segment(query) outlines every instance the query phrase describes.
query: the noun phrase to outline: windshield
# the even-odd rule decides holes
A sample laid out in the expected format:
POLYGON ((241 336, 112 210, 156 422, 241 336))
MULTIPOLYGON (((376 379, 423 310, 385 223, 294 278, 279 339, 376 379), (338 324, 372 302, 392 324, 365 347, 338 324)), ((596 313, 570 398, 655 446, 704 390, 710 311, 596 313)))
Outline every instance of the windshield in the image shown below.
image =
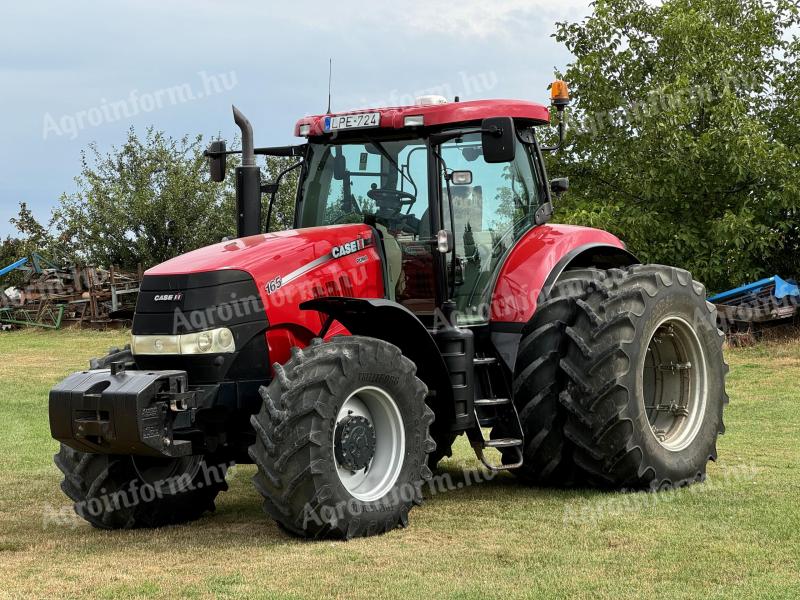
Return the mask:
POLYGON ((423 140, 374 140, 349 144, 311 145, 306 175, 302 191, 303 205, 300 217, 300 227, 366 222, 381 225, 391 232, 415 235, 429 235, 430 229, 428 217, 428 196, 427 149, 423 140))

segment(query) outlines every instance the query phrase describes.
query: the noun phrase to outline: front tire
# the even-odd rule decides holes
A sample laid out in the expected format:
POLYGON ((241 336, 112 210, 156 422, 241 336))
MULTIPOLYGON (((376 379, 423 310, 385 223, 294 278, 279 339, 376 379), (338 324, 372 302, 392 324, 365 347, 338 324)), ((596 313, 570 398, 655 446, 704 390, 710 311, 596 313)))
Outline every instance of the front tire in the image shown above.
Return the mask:
POLYGON ((294 349, 292 357, 285 365, 274 365, 276 376, 267 388, 261 387, 263 407, 251 420, 257 439, 248 452, 258 468, 253 483, 264 499, 263 509, 284 529, 301 537, 349 538, 376 534, 407 525, 409 509, 422 502, 422 485, 432 477, 426 459, 436 447, 428 432, 435 415, 425 403, 426 385, 415 376, 416 368, 395 346, 378 339, 353 336, 336 338, 326 343, 316 339, 306 350, 294 349))
MULTIPOLYGON (((74 502, 74 511, 93 526, 102 529, 124 529, 167 526, 196 520, 206 512, 215 510, 215 499, 219 492, 229 489, 225 480, 227 469, 233 464, 214 456, 193 456, 177 459, 86 453, 61 444, 59 452, 54 456, 54 462, 64 476, 60 489, 74 502)), ((129 346, 109 349, 107 356, 91 359, 90 369, 106 369, 113 363, 123 363, 126 369, 135 369, 136 365, 129 346)))
POLYGON ((74 512, 98 529, 115 529, 152 528, 183 523, 199 519, 206 511, 215 511, 214 500, 219 492, 227 490, 225 475, 230 464, 208 457, 188 457, 184 459, 155 459, 140 457, 84 453, 63 444, 53 460, 65 476, 61 484, 62 491, 74 502, 74 512))

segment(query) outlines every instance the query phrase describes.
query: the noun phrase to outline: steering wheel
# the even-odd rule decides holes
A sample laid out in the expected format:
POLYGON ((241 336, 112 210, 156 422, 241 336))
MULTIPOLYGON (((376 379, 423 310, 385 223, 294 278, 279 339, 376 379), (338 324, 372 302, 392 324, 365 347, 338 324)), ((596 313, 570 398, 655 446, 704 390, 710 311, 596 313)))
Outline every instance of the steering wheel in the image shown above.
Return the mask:
POLYGON ((372 184, 373 187, 367 192, 367 196, 376 202, 379 207, 385 207, 389 208, 395 206, 399 208, 405 205, 411 206, 416 200, 416 196, 409 192, 391 189, 377 188, 377 184, 372 184))

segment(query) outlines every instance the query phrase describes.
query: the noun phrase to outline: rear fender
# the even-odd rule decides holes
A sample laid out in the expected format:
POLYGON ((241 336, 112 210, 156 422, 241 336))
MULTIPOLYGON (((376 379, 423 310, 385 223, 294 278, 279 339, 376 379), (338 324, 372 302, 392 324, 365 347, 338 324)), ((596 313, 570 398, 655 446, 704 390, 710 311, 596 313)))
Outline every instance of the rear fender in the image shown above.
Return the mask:
POLYGON ((501 267, 496 280, 491 298, 491 322, 524 324, 529 321, 536 309, 540 294, 549 290, 563 271, 569 268, 594 266, 600 268, 609 268, 639 263, 619 239, 607 232, 589 228, 565 225, 542 225, 532 229, 510 250, 501 267))
POLYGON ((563 272, 570 269, 592 267, 604 269, 633 265, 641 262, 628 251, 620 240, 608 232, 589 228, 564 225, 544 225, 533 229, 520 240, 509 253, 500 270, 491 299, 491 310, 490 331, 492 342, 508 367, 513 372, 522 329, 533 316, 541 297, 548 294, 563 272))

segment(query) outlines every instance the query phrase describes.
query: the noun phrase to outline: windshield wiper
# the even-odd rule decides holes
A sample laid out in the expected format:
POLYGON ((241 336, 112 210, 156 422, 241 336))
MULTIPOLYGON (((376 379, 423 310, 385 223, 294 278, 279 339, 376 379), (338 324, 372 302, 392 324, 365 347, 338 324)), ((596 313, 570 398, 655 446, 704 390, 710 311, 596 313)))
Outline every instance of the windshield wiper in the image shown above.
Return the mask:
POLYGON ((403 170, 385 149, 381 143, 367 136, 365 136, 368 142, 374 146, 381 154, 381 155, 387 159, 401 176, 403 178, 407 180, 413 188, 415 199, 418 194, 418 190, 415 183, 403 170))

